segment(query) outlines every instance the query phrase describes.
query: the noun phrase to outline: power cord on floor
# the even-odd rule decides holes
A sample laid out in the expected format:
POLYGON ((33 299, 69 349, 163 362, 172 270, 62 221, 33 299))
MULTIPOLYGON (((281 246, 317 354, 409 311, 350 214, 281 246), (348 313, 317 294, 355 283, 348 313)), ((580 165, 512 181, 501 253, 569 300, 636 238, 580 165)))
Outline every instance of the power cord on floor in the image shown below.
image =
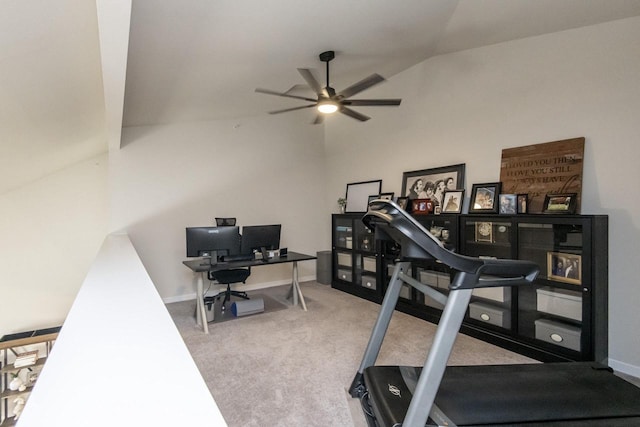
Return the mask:
POLYGON ((374 415, 368 402, 369 402, 368 397, 369 392, 367 390, 362 396, 360 400, 362 409, 365 413, 366 414, 371 417, 374 417, 374 415))

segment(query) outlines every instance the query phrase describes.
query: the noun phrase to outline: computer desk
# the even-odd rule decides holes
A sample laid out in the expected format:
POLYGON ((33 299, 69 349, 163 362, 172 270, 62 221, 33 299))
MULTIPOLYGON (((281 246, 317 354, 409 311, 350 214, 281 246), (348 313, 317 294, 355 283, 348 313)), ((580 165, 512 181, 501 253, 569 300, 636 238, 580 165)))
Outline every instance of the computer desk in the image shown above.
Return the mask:
POLYGON ((236 268, 265 266, 286 263, 293 263, 292 272, 292 284, 287 299, 292 298, 292 303, 294 306, 298 304, 298 297, 299 297, 303 310, 307 311, 306 304, 298 280, 298 269, 297 265, 298 261, 303 261, 316 259, 316 256, 293 252, 288 252, 285 256, 270 258, 266 261, 260 259, 226 262, 220 262, 212 266, 203 259, 187 260, 183 261, 183 264, 192 270, 196 275, 197 284, 196 297, 197 308, 196 313, 197 324, 202 326, 205 333, 208 334, 208 327, 206 319, 206 315, 204 299, 204 283, 205 277, 209 271, 215 271, 236 268))

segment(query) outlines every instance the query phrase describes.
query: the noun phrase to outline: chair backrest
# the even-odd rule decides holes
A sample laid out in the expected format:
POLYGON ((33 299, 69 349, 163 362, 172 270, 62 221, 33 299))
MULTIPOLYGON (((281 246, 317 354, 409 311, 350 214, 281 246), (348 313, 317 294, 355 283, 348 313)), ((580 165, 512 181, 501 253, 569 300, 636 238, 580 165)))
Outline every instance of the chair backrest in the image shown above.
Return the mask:
POLYGON ((223 226, 235 226, 236 224, 236 218, 221 218, 217 217, 215 218, 216 222, 216 226, 220 227, 223 226))

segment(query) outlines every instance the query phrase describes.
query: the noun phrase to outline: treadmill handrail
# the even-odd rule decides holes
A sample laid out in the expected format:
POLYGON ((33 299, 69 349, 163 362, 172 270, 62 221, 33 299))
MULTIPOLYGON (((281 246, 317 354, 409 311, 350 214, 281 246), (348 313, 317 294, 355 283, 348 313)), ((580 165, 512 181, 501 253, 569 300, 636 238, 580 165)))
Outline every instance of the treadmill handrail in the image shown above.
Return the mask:
POLYGON ((365 225, 376 233, 376 239, 392 239, 401 245, 403 257, 407 259, 436 259, 453 269, 467 274, 462 275, 462 280, 453 281, 450 285, 450 289, 466 289, 486 287, 511 286, 531 284, 537 276, 540 270, 538 264, 524 260, 498 259, 477 258, 458 254, 448 249, 417 221, 393 201, 378 199, 371 202, 366 213, 362 219, 365 225))

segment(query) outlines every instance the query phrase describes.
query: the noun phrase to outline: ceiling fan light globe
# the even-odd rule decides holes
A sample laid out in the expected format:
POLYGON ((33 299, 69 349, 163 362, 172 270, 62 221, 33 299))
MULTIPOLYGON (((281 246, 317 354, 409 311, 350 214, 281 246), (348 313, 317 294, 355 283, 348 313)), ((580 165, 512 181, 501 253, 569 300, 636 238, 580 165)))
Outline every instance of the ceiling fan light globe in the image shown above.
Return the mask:
POLYGON ((323 101, 325 102, 320 102, 317 107, 317 110, 321 113, 328 114, 335 113, 338 109, 338 104, 332 101, 323 101))

